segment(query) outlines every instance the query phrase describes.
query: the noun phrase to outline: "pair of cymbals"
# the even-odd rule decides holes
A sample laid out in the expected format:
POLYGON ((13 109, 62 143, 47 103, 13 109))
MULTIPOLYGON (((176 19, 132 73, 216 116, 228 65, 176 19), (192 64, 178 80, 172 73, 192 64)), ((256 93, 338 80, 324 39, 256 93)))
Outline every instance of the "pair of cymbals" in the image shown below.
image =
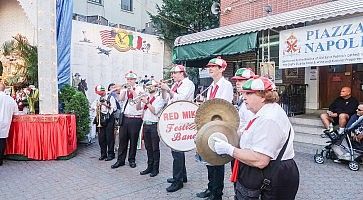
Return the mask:
POLYGON ((199 107, 196 113, 195 121, 197 128, 197 135, 195 140, 196 144, 197 151, 200 156, 211 165, 223 165, 231 161, 233 158, 228 155, 224 155, 222 156, 215 153, 214 147, 215 137, 216 137, 225 141, 236 147, 240 146, 239 145, 239 137, 237 131, 239 125, 240 119, 238 113, 236 109, 232 104, 225 100, 221 99, 213 99, 207 101, 200 106, 199 107))

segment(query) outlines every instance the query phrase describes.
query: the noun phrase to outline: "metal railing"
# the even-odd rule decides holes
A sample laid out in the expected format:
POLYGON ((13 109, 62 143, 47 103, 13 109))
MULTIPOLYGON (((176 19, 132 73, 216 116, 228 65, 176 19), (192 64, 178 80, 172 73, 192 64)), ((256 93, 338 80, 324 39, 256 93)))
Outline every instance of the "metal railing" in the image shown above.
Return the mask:
POLYGON ((301 114, 305 114, 306 108, 306 90, 307 84, 276 84, 277 90, 279 94, 280 98, 280 99, 279 103, 289 117, 292 116, 301 114))

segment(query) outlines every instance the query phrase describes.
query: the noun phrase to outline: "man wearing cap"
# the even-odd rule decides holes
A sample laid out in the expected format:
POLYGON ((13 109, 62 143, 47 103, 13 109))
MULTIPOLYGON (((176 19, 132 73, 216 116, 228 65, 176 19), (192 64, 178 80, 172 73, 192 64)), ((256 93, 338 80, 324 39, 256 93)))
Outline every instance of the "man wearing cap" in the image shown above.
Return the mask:
MULTIPOLYGON (((223 77, 223 73, 227 66, 227 62, 219 57, 210 60, 207 65, 210 75, 213 79, 213 81, 207 92, 207 100, 218 98, 223 99, 231 103, 233 99, 233 87, 231 83, 223 77)), ((213 200, 218 200, 222 199, 224 184, 224 177, 225 169, 224 165, 214 166, 207 164, 208 176, 208 187, 204 192, 197 193, 197 197, 204 198, 208 197, 208 199, 213 200)))
POLYGON ((247 109, 244 101, 243 100, 242 87, 245 82, 249 79, 256 77, 256 76, 253 71, 249 68, 241 68, 237 70, 234 77, 231 79, 236 81, 236 85, 237 91, 239 94, 238 108, 240 119, 240 126, 239 130, 247 125, 247 124, 254 115, 252 112, 247 109))
POLYGON ((114 119, 113 112, 117 110, 116 102, 115 98, 111 95, 106 95, 105 87, 101 85, 97 85, 95 88, 95 93, 101 96, 93 102, 91 106, 92 109, 101 112, 97 114, 95 122, 96 126, 101 125, 101 127, 97 127, 98 134, 98 138, 101 151, 101 156, 98 160, 104 160, 109 161, 115 159, 114 146, 115 141, 114 134, 114 119))
POLYGON ((140 172, 140 175, 150 174, 150 177, 155 177, 159 172, 160 154, 160 150, 159 145, 160 139, 158 134, 157 125, 159 118, 158 116, 160 111, 161 111, 165 104, 165 102, 160 95, 157 95, 156 85, 157 85, 156 81, 149 81, 145 84, 148 89, 149 95, 146 97, 142 97, 140 102, 138 102, 137 107, 138 110, 143 110, 143 136, 147 153, 148 160, 147 161, 147 168, 143 171, 140 172))
MULTIPOLYGON (((171 70, 172 77, 174 81, 172 88, 171 88, 165 83, 161 83, 160 88, 161 86, 162 92, 162 96, 165 101, 168 101, 169 104, 175 101, 182 100, 193 101, 194 96, 195 86, 193 82, 187 78, 187 74, 184 65, 175 65, 171 70)), ((168 179, 167 178, 167 182, 172 183, 168 188, 166 188, 167 192, 175 192, 183 187, 183 182, 187 182, 187 177, 185 163, 185 156, 184 152, 180 152, 172 150, 173 162, 173 177, 168 179)))
POLYGON ((113 169, 125 165, 126 156, 129 142, 130 142, 130 146, 128 158, 130 168, 136 168, 136 162, 135 156, 136 158, 137 143, 139 138, 139 134, 142 124, 142 116, 143 110, 136 110, 136 104, 130 103, 130 100, 145 92, 144 91, 143 88, 136 85, 137 74, 130 70, 125 76, 127 83, 130 87, 124 88, 121 92, 119 97, 121 101, 125 102, 124 107, 124 117, 122 125, 120 126, 119 137, 119 141, 118 158, 116 163, 110 167, 113 169))

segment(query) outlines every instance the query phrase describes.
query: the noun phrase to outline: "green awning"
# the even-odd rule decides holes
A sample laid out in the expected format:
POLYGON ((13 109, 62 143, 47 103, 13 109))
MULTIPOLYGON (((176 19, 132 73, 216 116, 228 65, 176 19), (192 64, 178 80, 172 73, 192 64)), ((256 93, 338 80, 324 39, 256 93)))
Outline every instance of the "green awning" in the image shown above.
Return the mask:
POLYGON ((230 37, 211 40, 195 43, 174 47, 173 52, 173 62, 187 61, 192 60, 196 60, 203 59, 211 57, 218 56, 232 55, 239 54, 251 51, 257 48, 257 33, 255 32, 253 33, 249 33, 230 37))

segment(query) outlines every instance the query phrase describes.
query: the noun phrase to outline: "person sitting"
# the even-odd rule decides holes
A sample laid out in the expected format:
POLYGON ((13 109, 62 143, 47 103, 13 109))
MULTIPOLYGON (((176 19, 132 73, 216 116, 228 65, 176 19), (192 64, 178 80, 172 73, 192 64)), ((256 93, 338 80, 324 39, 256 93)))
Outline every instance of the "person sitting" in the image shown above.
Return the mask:
POLYGON ((356 108, 358 107, 359 103, 356 98, 352 97, 351 94, 351 88, 349 87, 343 87, 340 93, 340 97, 336 98, 333 103, 329 106, 329 110, 325 113, 321 114, 320 117, 326 129, 329 129, 330 124, 338 124, 339 128, 338 132, 341 133, 344 131, 344 127, 345 127, 351 115, 352 116, 355 112, 356 108))

